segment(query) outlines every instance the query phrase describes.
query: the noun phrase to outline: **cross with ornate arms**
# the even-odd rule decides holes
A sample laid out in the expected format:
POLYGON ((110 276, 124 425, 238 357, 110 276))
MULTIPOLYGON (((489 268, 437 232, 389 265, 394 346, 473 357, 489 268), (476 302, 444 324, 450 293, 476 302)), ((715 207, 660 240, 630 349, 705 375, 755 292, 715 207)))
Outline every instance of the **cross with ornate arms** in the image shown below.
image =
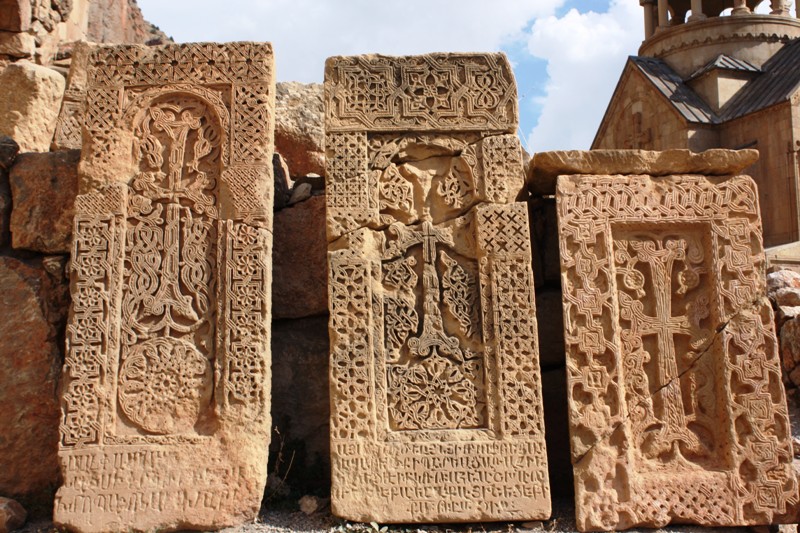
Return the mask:
POLYGON ((441 313, 441 301, 439 279, 435 264, 437 243, 453 246, 452 234, 447 230, 434 227, 430 221, 423 221, 420 230, 410 229, 400 223, 392 224, 390 231, 398 236, 386 249, 386 258, 393 258, 404 254, 410 247, 421 243, 423 247, 423 276, 424 311, 422 335, 408 339, 408 345, 411 353, 421 358, 426 358, 432 355, 448 356, 459 362, 464 362, 457 337, 448 336, 444 330, 441 313))
POLYGON ((649 444, 652 451, 659 455, 672 451, 680 453, 674 446, 678 443, 683 443, 687 450, 697 451, 703 448, 696 434, 688 429, 686 416, 677 364, 677 357, 674 336, 679 334, 690 335, 693 328, 686 316, 672 316, 672 276, 675 263, 686 259, 687 243, 682 239, 667 239, 663 242, 656 238, 645 238, 630 241, 630 245, 637 253, 636 259, 649 265, 655 301, 655 316, 649 316, 643 313, 643 306, 639 303, 632 308, 631 327, 641 337, 653 335, 657 337, 658 354, 654 354, 657 358, 656 390, 661 399, 660 413, 656 413, 661 423, 654 440, 649 444))

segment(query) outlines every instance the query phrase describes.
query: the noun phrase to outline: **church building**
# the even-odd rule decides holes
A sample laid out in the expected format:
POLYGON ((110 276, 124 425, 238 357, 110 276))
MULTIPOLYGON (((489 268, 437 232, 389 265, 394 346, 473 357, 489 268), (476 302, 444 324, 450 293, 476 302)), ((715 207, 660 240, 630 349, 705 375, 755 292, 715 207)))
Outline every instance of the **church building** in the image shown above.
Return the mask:
POLYGON ((792 16, 790 0, 771 0, 769 14, 757 14, 754 9, 765 0, 639 0, 644 9, 645 38, 637 56, 629 57, 592 145, 593 149, 620 149, 625 148, 659 150, 685 148, 698 152, 713 148, 758 148, 761 159, 747 171, 758 184, 766 246, 775 246, 800 240, 800 25, 800 19, 792 16))

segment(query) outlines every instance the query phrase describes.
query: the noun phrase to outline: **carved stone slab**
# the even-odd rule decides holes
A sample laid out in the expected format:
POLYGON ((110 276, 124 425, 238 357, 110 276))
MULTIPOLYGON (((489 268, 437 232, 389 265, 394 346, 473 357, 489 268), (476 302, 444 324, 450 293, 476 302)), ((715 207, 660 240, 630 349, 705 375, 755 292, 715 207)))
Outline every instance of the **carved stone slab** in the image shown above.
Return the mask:
POLYGON ((513 201, 523 186, 521 151, 516 135, 516 89, 507 60, 501 55, 439 55, 394 58, 371 56, 329 59, 326 66, 327 174, 331 380, 332 509, 336 515, 359 521, 416 522, 543 519, 551 515, 544 433, 527 207, 513 201))
POLYGON ((78 40, 73 47, 70 69, 59 115, 57 120, 51 150, 82 149, 82 128, 84 116, 86 99, 88 62, 90 53, 98 45, 78 40))
POLYGON ((577 523, 580 530, 615 530, 637 526, 660 527, 670 522, 723 526, 791 522, 799 494, 792 466, 792 443, 770 304, 765 297, 764 259, 756 187, 749 177, 670 176, 661 178, 637 176, 560 176, 557 188, 572 452, 575 481, 577 523))
POLYGON ((72 255, 72 302, 63 379, 60 455, 63 483, 56 496, 54 521, 80 532, 224 527, 253 519, 258 513, 267 475, 270 364, 269 345, 274 82, 273 55, 269 43, 168 45, 164 47, 120 46, 99 48, 91 53, 82 163, 82 194, 77 198, 72 255))

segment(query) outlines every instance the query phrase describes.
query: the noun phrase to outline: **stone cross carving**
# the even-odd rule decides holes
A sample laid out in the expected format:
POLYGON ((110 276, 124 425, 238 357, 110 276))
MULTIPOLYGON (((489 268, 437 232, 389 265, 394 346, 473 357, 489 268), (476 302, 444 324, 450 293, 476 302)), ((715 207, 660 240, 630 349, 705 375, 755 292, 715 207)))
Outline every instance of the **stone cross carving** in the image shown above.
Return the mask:
POLYGON ((335 514, 354 520, 388 522, 542 519, 549 517, 550 507, 544 440, 527 207, 513 202, 522 185, 521 149, 514 133, 517 126, 516 91, 508 63, 502 55, 437 55, 393 58, 372 56, 330 58, 326 66, 327 180, 331 354, 332 507, 335 514))
POLYGON ((272 49, 268 43, 170 45, 156 48, 128 45, 96 48, 89 56, 80 194, 77 199, 72 260, 72 307, 63 380, 60 456, 64 480, 55 498, 54 521, 79 532, 99 532, 114 529, 206 529, 238 524, 258 515, 265 485, 269 436, 269 338, 274 82, 272 49))
POLYGON ((557 188, 572 449, 578 526, 581 531, 663 526, 671 522, 723 526, 795 522, 799 492, 792 465, 793 454, 771 308, 766 298, 761 228, 755 184, 745 176, 706 177, 694 174, 653 178, 645 175, 621 176, 567 175, 559 177, 557 188))

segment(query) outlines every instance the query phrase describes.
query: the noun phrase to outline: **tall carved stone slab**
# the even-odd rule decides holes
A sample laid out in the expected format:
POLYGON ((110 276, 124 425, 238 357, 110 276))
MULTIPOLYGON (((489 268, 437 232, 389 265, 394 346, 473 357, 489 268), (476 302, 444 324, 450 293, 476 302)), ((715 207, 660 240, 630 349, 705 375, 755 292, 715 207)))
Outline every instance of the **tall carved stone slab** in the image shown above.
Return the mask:
POLYGON ((517 123, 516 89, 509 65, 503 55, 436 55, 413 57, 340 57, 328 59, 325 79, 329 265, 332 486, 332 509, 336 515, 360 521, 394 522, 543 519, 550 516, 550 503, 543 423, 528 219, 525 204, 513 203, 522 186, 521 148, 515 134, 517 123))
POLYGON ((770 304, 766 298, 760 216, 755 183, 747 176, 712 177, 688 175, 653 178, 649 176, 582 176, 559 176, 557 188, 571 433, 578 527, 583 531, 621 529, 637 526, 660 527, 670 522, 718 526, 766 524, 792 520, 799 497, 792 465, 792 444, 770 304))
POLYGON ((89 56, 91 52, 97 45, 93 43, 78 41, 73 46, 70 69, 59 115, 56 124, 51 150, 82 149, 82 130, 86 99, 88 66, 89 56))
POLYGON ((223 527, 254 519, 259 509, 267 474, 267 450, 270 433, 269 403, 270 357, 269 347, 274 77, 272 47, 267 43, 169 45, 164 47, 119 46, 99 48, 91 53, 81 176, 82 195, 77 198, 72 255, 72 305, 63 378, 60 456, 63 480, 55 501, 54 522, 82 532, 223 527))

